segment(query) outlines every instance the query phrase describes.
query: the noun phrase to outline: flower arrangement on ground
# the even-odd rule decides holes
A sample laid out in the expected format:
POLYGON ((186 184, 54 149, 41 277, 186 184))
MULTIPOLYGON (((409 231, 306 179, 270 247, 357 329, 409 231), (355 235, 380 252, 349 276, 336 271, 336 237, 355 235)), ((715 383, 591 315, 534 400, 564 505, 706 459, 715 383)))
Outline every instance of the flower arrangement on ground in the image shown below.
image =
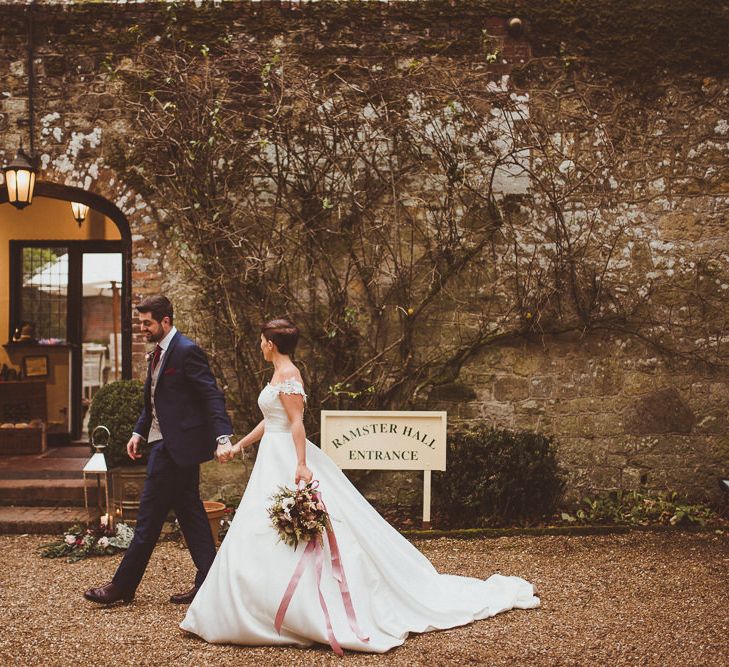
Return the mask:
POLYGON ((67 562, 75 562, 91 556, 111 555, 128 548, 134 535, 134 529, 123 523, 117 524, 115 529, 104 523, 92 528, 86 528, 76 525, 66 531, 62 539, 41 545, 41 556, 47 558, 67 557, 67 562))
POLYGON ((287 487, 279 487, 279 492, 271 496, 272 504, 267 510, 273 526, 279 534, 280 540, 296 549, 301 541, 307 543, 313 540, 321 541, 328 524, 328 515, 320 498, 318 488, 318 482, 314 481, 304 486, 294 489, 287 487))

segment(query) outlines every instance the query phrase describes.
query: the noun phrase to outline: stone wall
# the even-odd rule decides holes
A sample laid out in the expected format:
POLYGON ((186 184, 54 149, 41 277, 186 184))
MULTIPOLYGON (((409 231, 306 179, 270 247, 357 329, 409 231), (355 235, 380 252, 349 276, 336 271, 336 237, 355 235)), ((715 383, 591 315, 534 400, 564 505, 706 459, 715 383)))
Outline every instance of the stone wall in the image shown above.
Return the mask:
MULTIPOLYGON (((529 4, 524 36, 508 36, 504 19, 519 11, 520 3, 494 2, 317 4, 239 3, 192 5, 41 4, 33 10, 36 47, 36 142, 45 180, 83 186, 111 200, 127 217, 133 233, 133 299, 164 289, 184 302, 187 286, 166 263, 175 253, 162 229, 174 226, 165 204, 142 195, 143 187, 121 171, 120 143, 133 144, 135 110, 119 106, 119 81, 110 70, 133 64, 137 45, 153 43, 172 15, 191 41, 202 46, 226 33, 270 49, 287 44, 312 68, 323 62, 351 63, 395 54, 406 58, 455 59, 488 67, 496 91, 526 95, 535 111, 568 119, 586 99, 612 133, 608 142, 593 126, 555 128, 555 142, 586 165, 600 164, 606 151, 616 155, 600 189, 585 192, 580 205, 567 206, 565 225, 605 239, 617 255, 605 270, 617 297, 639 313, 643 302, 653 309, 643 318, 650 335, 622 328, 617 316, 607 325, 563 334, 528 326, 523 337, 495 343, 467 360, 456 381, 432 388, 426 406, 448 409, 451 422, 485 420, 499 426, 538 429, 555 435, 573 493, 621 488, 678 489, 697 497, 716 494, 716 477, 729 471, 726 409, 729 396, 723 350, 727 341, 720 325, 729 283, 727 212, 729 208, 729 104, 726 81, 720 77, 729 49, 721 37, 727 21, 707 2, 700 22, 694 12, 667 1, 610 8, 542 1, 529 4)), ((27 131, 26 7, 0 4, 0 157, 10 157, 27 131)), ((553 241, 544 226, 546 204, 524 183, 505 180, 504 195, 511 196, 516 218, 532 225, 530 235, 518 237, 522 248, 542 248, 553 241)), ((453 314, 445 311, 422 332, 421 347, 453 335, 453 314)), ((581 188, 580 173, 572 160, 558 163, 564 189, 581 188)), ((417 480, 400 478, 391 497, 416 494, 417 480)), ((145 345, 139 337, 134 342, 135 368, 141 373, 145 345)), ((195 330, 194 309, 182 307, 182 327, 195 330)), ((532 318, 537 311, 522 303, 517 317, 532 318)), ((468 302, 476 285, 464 281, 463 298, 468 302)))
POLYGON ((447 409, 450 415, 468 422, 484 420, 498 427, 530 428, 556 435, 560 460, 570 474, 570 494, 589 491, 681 489, 698 498, 716 491, 718 473, 726 468, 729 451, 726 407, 729 388, 725 372, 699 372, 673 360, 661 358, 641 344, 606 336, 595 336, 583 341, 576 337, 554 338, 542 344, 494 347, 485 353, 465 370, 458 385, 442 387, 432 405, 447 409))

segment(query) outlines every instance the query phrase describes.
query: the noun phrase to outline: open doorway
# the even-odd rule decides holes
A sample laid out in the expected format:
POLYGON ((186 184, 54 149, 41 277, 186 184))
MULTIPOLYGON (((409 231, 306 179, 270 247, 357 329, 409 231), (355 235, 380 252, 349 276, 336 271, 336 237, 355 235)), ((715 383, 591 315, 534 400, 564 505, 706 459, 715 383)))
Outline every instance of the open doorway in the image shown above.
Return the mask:
POLYGON ((128 346, 123 344, 123 330, 130 325, 124 321, 122 305, 127 288, 124 283, 124 254, 119 241, 70 241, 63 243, 44 241, 10 241, 11 265, 18 268, 11 277, 12 287, 13 335, 19 350, 42 352, 48 359, 49 372, 45 379, 50 421, 58 434, 68 433, 66 440, 83 440, 90 405, 101 387, 125 376, 124 370, 128 365, 128 346))
MULTIPOLYGON (((3 425, 43 422, 43 443, 60 445, 85 438, 84 421, 90 403, 103 385, 116 379, 129 379, 132 373, 131 342, 131 233, 125 215, 107 199, 80 189, 41 181, 37 183, 33 204, 22 210, 2 205, 6 200, 4 189, 0 189, 0 334, 0 419, 3 425), (80 224, 72 215, 71 202, 81 202, 89 207, 86 219, 80 224), (18 401, 34 409, 11 410, 18 401), (19 399, 27 395, 34 400, 19 399)), ((0 446, 0 456, 8 449, 0 446)))
POLYGON ((81 339, 82 365, 82 433, 87 433, 89 409, 98 390, 106 384, 121 379, 122 364, 121 303, 122 269, 122 254, 117 252, 86 252, 82 252, 81 339))

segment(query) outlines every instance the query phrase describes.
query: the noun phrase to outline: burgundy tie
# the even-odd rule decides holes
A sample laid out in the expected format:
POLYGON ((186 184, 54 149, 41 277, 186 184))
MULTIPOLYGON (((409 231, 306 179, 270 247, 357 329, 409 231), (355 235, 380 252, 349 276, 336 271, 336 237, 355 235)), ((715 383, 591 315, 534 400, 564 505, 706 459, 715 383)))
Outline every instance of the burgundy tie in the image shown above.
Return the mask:
POLYGON ((154 372, 159 361, 161 355, 162 349, 160 345, 157 345, 154 354, 152 362, 152 372, 154 372))

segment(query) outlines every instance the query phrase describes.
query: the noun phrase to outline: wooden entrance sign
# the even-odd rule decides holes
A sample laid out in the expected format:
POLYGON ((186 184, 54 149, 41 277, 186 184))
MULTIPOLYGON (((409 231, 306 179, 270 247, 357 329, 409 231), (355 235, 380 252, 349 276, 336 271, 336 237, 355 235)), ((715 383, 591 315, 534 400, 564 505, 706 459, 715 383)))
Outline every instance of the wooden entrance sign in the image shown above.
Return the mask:
POLYGON ((352 411, 322 410, 321 415, 321 447, 341 469, 400 470, 424 470, 423 507, 423 528, 429 528, 431 519, 431 470, 446 470, 446 447, 447 413, 443 411, 352 411))

